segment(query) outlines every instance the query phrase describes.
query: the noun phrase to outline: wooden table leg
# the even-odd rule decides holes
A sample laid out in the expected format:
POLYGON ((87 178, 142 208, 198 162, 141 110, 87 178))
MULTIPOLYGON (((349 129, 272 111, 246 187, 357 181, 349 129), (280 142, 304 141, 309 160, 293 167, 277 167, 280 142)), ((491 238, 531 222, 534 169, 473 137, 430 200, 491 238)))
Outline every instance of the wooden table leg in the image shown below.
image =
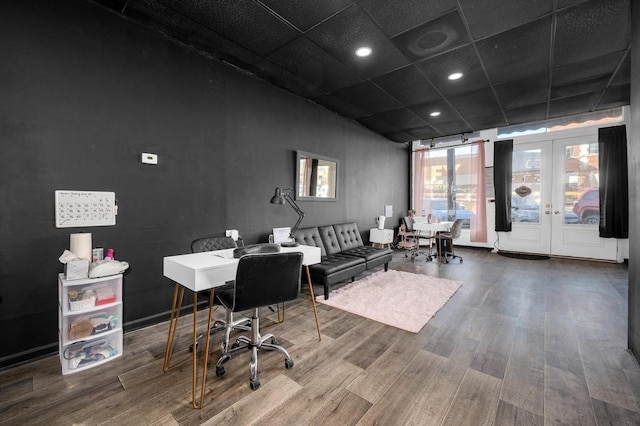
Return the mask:
POLYGON ((169 324, 169 329, 166 346, 163 367, 163 371, 165 372, 169 369, 175 340, 175 337, 180 310, 182 304, 184 292, 184 288, 177 283, 175 283, 170 319, 169 324))
POLYGON ((205 343, 202 375, 200 380, 201 384, 200 395, 199 400, 196 400, 197 388, 197 304, 197 293, 193 292, 193 341, 192 364, 192 404, 193 408, 200 409, 204 404, 204 398, 206 387, 206 378, 208 363, 210 343, 211 320, 212 316, 214 296, 214 289, 210 289, 207 326, 205 336, 205 343))
POLYGON ((321 336, 320 332, 318 319, 316 306, 315 299, 309 269, 307 265, 305 265, 306 274, 308 279, 308 284, 311 297, 312 306, 315 318, 315 319, 319 341, 321 341, 321 336))

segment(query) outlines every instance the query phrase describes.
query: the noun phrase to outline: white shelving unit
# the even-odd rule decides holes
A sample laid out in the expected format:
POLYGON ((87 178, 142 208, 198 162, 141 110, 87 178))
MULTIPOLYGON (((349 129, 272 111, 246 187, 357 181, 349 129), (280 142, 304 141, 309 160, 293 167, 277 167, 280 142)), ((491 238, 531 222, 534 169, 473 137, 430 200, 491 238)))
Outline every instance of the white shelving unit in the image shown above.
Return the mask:
POLYGON ((69 374, 85 370, 108 362, 121 356, 123 352, 123 337, 122 322, 123 316, 122 285, 123 279, 121 274, 98 278, 92 278, 72 280, 66 280, 64 274, 59 274, 58 278, 59 300, 59 354, 63 375, 69 374))

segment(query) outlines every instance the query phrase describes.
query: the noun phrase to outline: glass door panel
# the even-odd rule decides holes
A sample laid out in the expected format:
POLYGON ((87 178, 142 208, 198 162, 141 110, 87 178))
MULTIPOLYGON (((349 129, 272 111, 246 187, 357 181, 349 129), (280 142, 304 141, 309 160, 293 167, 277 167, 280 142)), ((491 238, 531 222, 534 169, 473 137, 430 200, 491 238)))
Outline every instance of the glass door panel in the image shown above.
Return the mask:
POLYGON ((597 135, 575 138, 553 140, 554 175, 552 221, 551 251, 552 255, 590 258, 608 260, 615 260, 617 256, 617 239, 599 238, 599 164, 597 135))
POLYGON ((512 173, 511 210, 511 217, 512 223, 540 223, 541 173, 542 149, 532 149, 528 150, 514 150, 513 154, 512 173))
POLYGON ((599 176, 599 167, 598 144, 594 142, 565 145, 564 195, 563 210, 566 224, 582 224, 596 227, 599 223, 599 192, 598 188, 599 176))
POLYGON ((550 254, 550 234, 551 220, 549 207, 550 203, 552 158, 551 141, 547 141, 527 143, 518 143, 514 141, 512 160, 511 213, 512 231, 500 234, 500 250, 528 253, 550 254))

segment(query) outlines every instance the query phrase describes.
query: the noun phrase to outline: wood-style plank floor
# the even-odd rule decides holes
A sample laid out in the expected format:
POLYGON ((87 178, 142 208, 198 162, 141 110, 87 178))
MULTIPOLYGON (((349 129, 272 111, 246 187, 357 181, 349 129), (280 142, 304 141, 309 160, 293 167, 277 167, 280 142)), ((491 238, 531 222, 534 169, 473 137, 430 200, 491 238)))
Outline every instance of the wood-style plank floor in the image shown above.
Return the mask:
MULTIPOLYGON (((42 424, 53 425, 215 425, 219 424, 320 425, 525 425, 640 425, 640 367, 627 348, 627 269, 625 265, 563 259, 529 260, 506 258, 486 250, 457 248, 465 263, 452 262, 439 267, 420 258, 413 262, 398 251, 390 268, 462 281, 462 287, 419 333, 412 334, 323 305, 318 305, 323 341, 318 341, 307 292, 287 306, 285 323, 278 324, 273 313, 262 321, 263 332, 273 332, 292 354, 296 365, 288 371, 280 354, 263 352, 259 356, 259 375, 262 386, 254 392, 248 386, 248 352, 226 364, 226 375, 218 379, 213 368, 209 369, 205 406, 200 411, 190 408, 189 318, 182 320, 171 369, 163 374, 162 365, 168 325, 164 323, 125 334, 125 355, 98 368, 62 377, 57 355, 0 372, 0 424, 18 425, 42 424)), ((220 336, 214 337, 213 363, 219 354, 220 336)), ((158 290, 172 292, 171 286, 158 290)))

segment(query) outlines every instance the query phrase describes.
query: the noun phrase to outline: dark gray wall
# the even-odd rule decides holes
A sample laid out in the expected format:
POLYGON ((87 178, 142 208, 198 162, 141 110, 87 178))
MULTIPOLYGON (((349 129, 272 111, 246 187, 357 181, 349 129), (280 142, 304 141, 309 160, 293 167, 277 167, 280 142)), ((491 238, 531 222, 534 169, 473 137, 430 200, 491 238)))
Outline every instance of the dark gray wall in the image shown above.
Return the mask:
POLYGON ((124 283, 124 317, 127 328, 166 318, 172 292, 169 281, 162 276, 162 257, 190 251, 190 242, 197 237, 222 234, 225 229, 237 228, 248 243, 265 241, 271 227, 292 225, 297 217, 290 208, 268 204, 276 186, 293 187, 295 150, 302 150, 340 159, 338 202, 300 202, 308 213, 302 227, 356 220, 365 238, 386 203, 394 206, 395 216, 386 227, 396 226, 408 204, 408 147, 388 141, 357 124, 151 32, 89 2, 79 0, 49 1, 3 1, 0 6, 0 223, 0 318, 3 330, 0 348, 0 367, 57 349, 57 274, 63 269, 56 258, 69 246, 69 233, 85 230, 93 233, 94 246, 115 247, 116 258, 132 264, 124 283), (115 191, 119 208, 116 226, 81 229, 55 229, 53 196, 56 189, 115 191), (158 166, 140 164, 141 152, 158 153, 158 166))
POLYGON ((640 129, 640 86, 637 76, 640 75, 640 28, 640 6, 637 1, 631 2, 632 26, 631 75, 636 77, 631 79, 631 93, 630 98, 631 108, 631 127, 629 143, 629 189, 630 211, 629 242, 629 294, 628 331, 629 348, 640 362, 640 265, 636 256, 640 253, 640 222, 638 215, 640 211, 640 196, 639 192, 640 184, 640 135, 636 129, 640 129))

